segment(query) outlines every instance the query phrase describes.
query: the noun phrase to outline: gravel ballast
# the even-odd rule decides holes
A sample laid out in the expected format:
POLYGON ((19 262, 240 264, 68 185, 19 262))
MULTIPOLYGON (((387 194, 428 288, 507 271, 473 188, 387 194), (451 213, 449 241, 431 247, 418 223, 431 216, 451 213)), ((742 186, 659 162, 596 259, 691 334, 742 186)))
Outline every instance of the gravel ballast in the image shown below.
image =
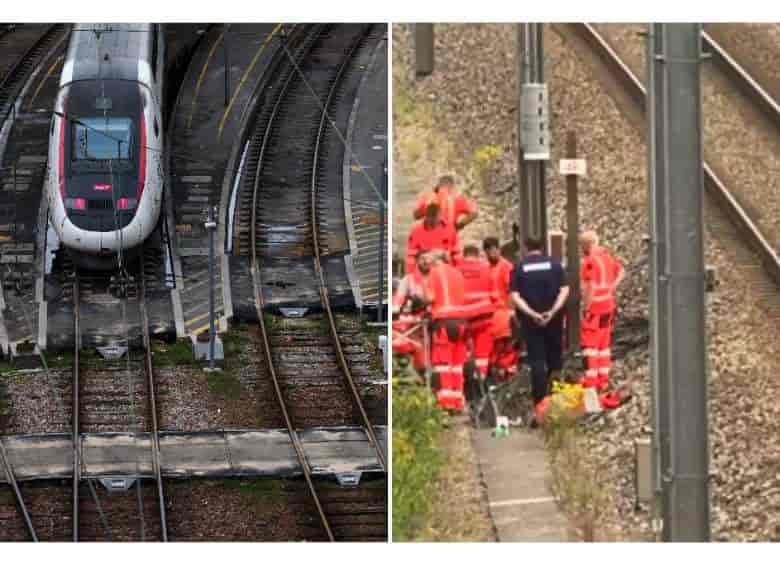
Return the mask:
MULTIPOLYGON (((752 302, 750 282, 733 264, 743 250, 715 238, 707 228, 706 261, 718 270, 719 287, 708 299, 707 328, 708 339, 712 521, 713 540, 780 540, 780 427, 776 400, 780 387, 776 376, 780 370, 776 323, 752 302)), ((579 45, 555 26, 545 27, 546 74, 550 89, 553 141, 548 177, 549 224, 552 229, 564 228, 564 183, 552 166, 560 157, 568 130, 575 130, 582 155, 588 160, 588 176, 580 184, 580 216, 584 225, 600 232, 604 245, 624 260, 630 274, 619 293, 619 324, 647 318, 647 258, 642 238, 647 232, 646 146, 639 126, 624 113, 579 45)), ((405 67, 399 72, 410 81, 410 93, 432 101, 437 121, 446 125, 464 158, 485 142, 500 142, 504 153, 493 174, 502 183, 513 184, 516 170, 515 78, 515 25, 436 25, 436 73, 420 82, 413 82, 412 25, 394 26, 394 58, 405 67)), ((590 446, 599 462, 605 465, 608 475, 602 479, 611 487, 612 507, 604 521, 605 537, 623 539, 650 539, 648 511, 634 511, 633 463, 634 441, 650 423, 649 358, 646 345, 633 349, 615 362, 613 382, 620 384, 630 380, 634 386, 634 400, 608 416, 602 429, 591 434, 590 446)), ((496 197, 488 192, 476 196, 483 212, 479 221, 507 226, 506 216, 518 216, 515 203, 497 215, 484 203, 496 197)), ((758 186, 768 173, 760 166, 740 171, 747 186, 758 186)), ((710 125, 720 117, 709 117, 707 132, 715 131, 710 125)), ((718 213, 707 208, 708 218, 718 213)))

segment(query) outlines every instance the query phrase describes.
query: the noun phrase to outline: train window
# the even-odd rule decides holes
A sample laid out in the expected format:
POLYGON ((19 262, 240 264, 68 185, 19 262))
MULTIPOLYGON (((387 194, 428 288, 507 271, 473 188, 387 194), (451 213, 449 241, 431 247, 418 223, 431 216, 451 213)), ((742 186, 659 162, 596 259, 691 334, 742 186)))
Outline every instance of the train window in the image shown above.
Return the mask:
POLYGON ((73 161, 92 160, 103 160, 120 159, 127 160, 131 158, 132 136, 132 119, 123 117, 83 118, 73 124, 73 161))
POLYGON ((55 120, 56 114, 53 114, 51 119, 50 130, 50 136, 53 136, 54 134, 55 124, 55 120))
POLYGON ((155 116, 153 123, 154 133, 156 138, 159 137, 159 128, 157 120, 155 116))

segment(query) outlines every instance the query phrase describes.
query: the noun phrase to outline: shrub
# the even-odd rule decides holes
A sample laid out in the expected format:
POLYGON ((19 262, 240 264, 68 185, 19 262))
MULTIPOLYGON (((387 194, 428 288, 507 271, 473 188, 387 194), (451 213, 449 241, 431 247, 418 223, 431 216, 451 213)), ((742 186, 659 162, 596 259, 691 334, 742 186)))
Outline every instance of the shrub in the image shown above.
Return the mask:
POLYGON ((400 388, 394 385, 393 396, 393 443, 392 448, 393 482, 392 486, 393 498, 393 536, 395 541, 404 541, 413 539, 415 535, 425 524, 430 507, 431 499, 430 486, 437 476, 442 465, 442 455, 437 445, 442 427, 442 415, 428 389, 417 387, 400 388))

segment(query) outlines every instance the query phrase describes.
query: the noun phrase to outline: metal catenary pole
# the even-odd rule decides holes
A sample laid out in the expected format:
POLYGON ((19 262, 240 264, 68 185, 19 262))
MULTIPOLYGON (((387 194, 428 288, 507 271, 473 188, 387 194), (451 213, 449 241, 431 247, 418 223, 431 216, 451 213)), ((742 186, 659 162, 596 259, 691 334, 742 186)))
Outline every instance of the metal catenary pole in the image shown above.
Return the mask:
MULTIPOLYGON (((571 355, 580 351, 580 262, 578 242, 579 225, 578 202, 578 176, 570 173, 566 178, 566 186, 567 196, 566 203, 567 225, 567 259, 569 274, 569 281, 572 291, 568 306, 568 348, 571 355)), ((577 159, 577 143, 575 131, 568 131, 566 142, 566 159, 577 159)))
MULTIPOLYGON (((379 229, 378 252, 379 263, 377 281, 378 296, 377 305, 377 322, 382 324, 383 320, 384 284, 384 270, 385 222, 385 209, 383 200, 379 198, 379 229)), ((383 195, 387 195, 387 168, 386 161, 383 165, 383 174, 382 191, 383 195)))
POLYGON ((434 69, 434 24, 430 23, 417 23, 414 25, 415 37, 415 48, 416 76, 420 77, 432 74, 434 69))
POLYGON ((214 238, 217 225, 215 219, 215 211, 213 206, 209 206, 208 211, 207 221, 205 226, 208 232, 209 242, 209 262, 208 266, 209 286, 209 367, 212 371, 215 366, 215 339, 216 335, 215 326, 215 292, 214 275, 215 245, 214 238))
POLYGON ((543 24, 537 23, 518 24, 517 52, 518 66, 518 128, 519 158, 518 169, 520 176, 520 233, 522 242, 529 236, 542 239, 546 246, 547 238, 547 217, 545 187, 545 160, 537 158, 530 160, 527 147, 523 147, 523 140, 528 138, 528 133, 522 132, 530 124, 524 124, 524 117, 527 121, 530 114, 523 115, 526 110, 525 106, 528 102, 527 95, 528 85, 542 85, 544 81, 543 24))
POLYGON ((662 470, 669 467, 669 427, 668 404, 660 399, 668 397, 669 388, 665 342, 662 338, 662 328, 666 327, 666 309, 660 306, 666 303, 667 280, 659 276, 661 267, 665 262, 666 241, 663 227, 666 221, 665 199, 658 196, 667 193, 665 186, 666 176, 664 169, 665 161, 658 157, 664 154, 664 113, 662 109, 665 78, 663 71, 663 41, 662 24, 650 23, 647 30, 647 54, 646 58, 648 82, 647 124, 648 130, 648 169, 649 223, 649 297, 651 324, 650 339, 650 362, 652 394, 652 432, 653 476, 652 527, 657 536, 660 532, 660 520, 662 508, 662 470))
POLYGON ((669 467, 663 469, 663 534, 666 541, 708 541, 710 537, 707 412, 707 387, 705 317, 705 272, 703 242, 703 183, 700 76, 701 52, 701 24, 663 24, 663 49, 664 99, 662 105, 664 128, 664 149, 659 156, 663 161, 666 178, 662 186, 666 217, 664 227, 668 244, 661 277, 668 279, 668 289, 664 304, 658 306, 666 309, 667 323, 663 337, 668 358, 669 389, 661 400, 669 406, 669 467))

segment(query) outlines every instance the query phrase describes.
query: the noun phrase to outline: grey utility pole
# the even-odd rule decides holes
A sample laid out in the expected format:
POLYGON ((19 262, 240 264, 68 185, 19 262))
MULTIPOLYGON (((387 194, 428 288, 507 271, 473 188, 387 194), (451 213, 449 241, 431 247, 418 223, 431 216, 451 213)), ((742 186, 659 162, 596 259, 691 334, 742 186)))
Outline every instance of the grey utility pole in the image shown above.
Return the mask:
MULTIPOLYGON (((382 324, 384 312, 383 304, 384 300, 384 268, 385 259, 384 255, 385 241, 385 225, 386 223, 384 201, 381 197, 379 200, 379 219, 378 260, 377 287, 378 292, 377 309, 377 322, 382 324)), ((387 196, 387 163, 383 162, 383 171, 382 194, 385 199, 387 196)))
POLYGON ((652 446, 653 459, 652 474, 653 492, 652 513, 654 530, 658 533, 658 522, 662 509, 662 469, 669 468, 669 424, 668 403, 660 400, 669 396, 669 380, 667 368, 666 348, 662 346, 661 341, 666 323, 666 309, 659 306, 666 303, 667 279, 658 275, 665 263, 666 244, 663 226, 666 222, 665 201, 657 196, 667 193, 665 186, 664 160, 657 157, 664 154, 664 126, 663 113, 655 108, 664 100, 665 78, 663 71, 663 24, 652 24, 648 25, 646 58, 649 100, 647 105, 648 151, 648 195, 650 215, 649 228, 650 232, 648 253, 650 262, 649 299, 651 324, 650 331, 650 364, 653 407, 652 446))
POLYGON ((434 31, 432 23, 414 23, 415 42, 416 77, 427 76, 433 73, 434 67, 434 31))
POLYGON ((654 286, 654 348, 657 377, 656 396, 659 410, 653 412, 658 419, 654 426, 660 433, 663 533, 664 541, 708 541, 710 537, 709 486, 708 468, 707 383, 705 317, 705 273, 703 241, 703 179, 700 78, 701 52, 701 24, 654 24, 652 31, 654 49, 658 50, 653 67, 654 86, 650 91, 652 110, 651 132, 654 142, 651 155, 652 200, 651 223, 654 236, 655 281, 654 286), (662 243, 659 261, 658 241, 662 243))
POLYGON ((550 141, 549 137, 548 102, 547 86, 544 82, 543 24, 539 23, 518 24, 517 48, 518 70, 518 121, 519 157, 518 170, 520 178, 520 229, 521 243, 529 236, 541 239, 547 246, 547 218, 545 184, 545 165, 549 157, 550 141))
POLYGON ((214 207, 210 205, 207 211, 207 219, 205 225, 208 233, 209 245, 209 263, 208 267, 209 285, 209 370, 213 371, 215 368, 215 340, 216 336, 215 319, 215 288, 214 273, 215 269, 214 265, 215 259, 215 231, 217 226, 214 207))

